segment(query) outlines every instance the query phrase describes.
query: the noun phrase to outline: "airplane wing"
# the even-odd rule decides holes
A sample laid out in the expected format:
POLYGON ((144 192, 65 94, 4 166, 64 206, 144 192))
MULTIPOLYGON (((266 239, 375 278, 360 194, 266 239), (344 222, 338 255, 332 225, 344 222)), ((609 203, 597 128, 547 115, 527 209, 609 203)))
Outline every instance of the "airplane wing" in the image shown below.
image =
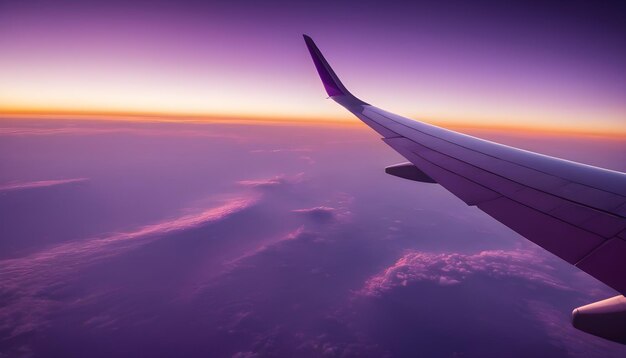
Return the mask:
MULTIPOLYGON (((387 173, 416 181, 438 183, 469 205, 475 206, 528 239, 591 275, 622 294, 626 294, 626 174, 535 153, 481 139, 399 116, 370 105, 357 98, 346 89, 310 37, 304 35, 306 44, 328 95, 381 135, 384 142, 406 158, 409 162, 385 168, 387 173)), ((618 304, 622 317, 621 337, 626 343, 626 300, 622 295, 618 304)), ((575 310, 574 324, 586 317, 575 310)))

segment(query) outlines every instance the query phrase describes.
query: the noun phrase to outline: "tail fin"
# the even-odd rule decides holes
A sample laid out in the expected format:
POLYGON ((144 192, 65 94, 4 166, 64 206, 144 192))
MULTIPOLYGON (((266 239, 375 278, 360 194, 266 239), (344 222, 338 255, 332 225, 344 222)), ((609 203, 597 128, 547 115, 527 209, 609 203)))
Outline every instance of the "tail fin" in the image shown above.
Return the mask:
POLYGON ((306 35, 303 35, 305 42, 313 60, 315 66, 321 79, 327 93, 330 97, 341 96, 345 96, 363 103, 350 93, 341 82, 318 48, 310 37, 306 35))

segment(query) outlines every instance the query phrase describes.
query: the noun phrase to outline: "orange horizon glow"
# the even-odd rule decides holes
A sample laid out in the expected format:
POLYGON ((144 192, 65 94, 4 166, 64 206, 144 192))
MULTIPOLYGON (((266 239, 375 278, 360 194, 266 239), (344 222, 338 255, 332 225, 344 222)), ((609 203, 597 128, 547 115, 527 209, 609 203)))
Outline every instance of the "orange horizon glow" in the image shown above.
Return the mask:
MULTIPOLYGON (((330 22, 310 21, 309 15, 302 13, 297 21, 291 16, 278 16, 276 20, 281 26, 269 26, 250 13, 250 29, 239 22, 223 21, 233 14, 219 15, 214 8, 197 18, 193 11, 154 8, 150 11, 120 11, 116 5, 107 10, 56 4, 50 8, 11 6, 0 12, 3 23, 0 45, 4 51, 0 61, 0 116, 45 118, 59 116, 90 119, 101 117, 138 121, 182 121, 201 122, 221 120, 234 122, 354 125, 359 121, 327 97, 302 38, 302 30, 312 35, 343 82, 357 97, 397 114, 449 128, 505 131, 626 138, 626 116, 623 56, 620 33, 611 38, 602 33, 594 42, 576 31, 565 36, 560 26, 554 36, 546 36, 538 29, 526 26, 503 37, 487 30, 483 36, 469 36, 466 25, 452 31, 449 22, 427 22, 419 25, 433 28, 402 29, 392 26, 377 27, 341 17, 335 19, 337 28, 329 27, 330 22), (170 18, 169 26, 164 26, 164 18, 170 18), (518 38, 525 30, 533 33, 518 38)), ((333 16, 323 10, 323 19, 333 16)), ((502 24, 496 21, 493 28, 500 29, 502 24)), ((371 13, 372 19, 379 19, 378 13, 371 13)))
MULTIPOLYGON (((0 109, 0 121, 12 119, 63 120, 90 120, 145 122, 207 123, 222 123, 268 125, 318 125, 353 126, 357 129, 367 129, 359 120, 353 117, 347 112, 345 116, 305 116, 271 115, 226 114, 212 113, 187 113, 132 111, 116 111, 104 110, 94 111, 70 109, 0 109)), ((531 124, 522 124, 518 122, 499 123, 493 120, 458 120, 446 118, 424 118, 416 116, 427 123, 462 132, 498 132, 554 136, 598 137, 617 140, 626 140, 626 128, 616 128, 616 126, 580 125, 563 126, 553 123, 547 123, 540 125, 535 122, 531 124)))

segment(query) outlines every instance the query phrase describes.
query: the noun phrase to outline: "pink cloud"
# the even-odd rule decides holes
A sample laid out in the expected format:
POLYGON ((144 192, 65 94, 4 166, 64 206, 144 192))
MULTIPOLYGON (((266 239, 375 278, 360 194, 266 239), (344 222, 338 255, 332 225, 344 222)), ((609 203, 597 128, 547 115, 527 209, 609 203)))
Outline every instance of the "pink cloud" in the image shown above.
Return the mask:
POLYGON ((299 159, 305 161, 307 164, 312 165, 316 164, 316 161, 310 156, 300 156, 299 159))
POLYGON ((291 210, 291 212, 301 215, 313 221, 318 223, 339 222, 343 223, 350 219, 352 213, 349 208, 354 198, 345 193, 339 193, 334 195, 334 198, 327 200, 326 204, 308 208, 304 208, 291 210), (328 203, 332 203, 331 207, 328 203))
POLYGON ((319 206, 317 207, 308 208, 302 209, 298 209, 292 210, 292 212, 304 215, 314 220, 322 222, 330 221, 336 218, 337 214, 337 209, 331 207, 323 206, 319 206))
POLYGON ((8 183, 0 186, 0 192, 5 191, 13 191, 29 189, 47 187, 56 186, 74 183, 87 181, 89 178, 74 178, 70 179, 52 180, 48 180, 25 182, 18 182, 8 183))
POLYGON ((237 184, 248 187, 259 188, 277 187, 289 184, 293 184, 298 183, 302 181, 305 173, 299 173, 292 176, 283 175, 279 175, 269 178, 250 180, 246 180, 238 181, 237 184))
POLYGON ((392 265, 380 273, 368 279, 360 293, 370 296, 378 296, 384 292, 399 286, 406 286, 414 282, 427 281, 436 283, 443 286, 457 285, 473 275, 482 274, 497 278, 505 278, 510 277, 523 279, 560 289, 570 290, 569 286, 548 273, 553 269, 543 258, 532 251, 519 249, 507 251, 501 250, 483 251, 476 254, 444 253, 430 253, 414 251, 409 251, 392 265))
POLYGON ((264 252, 270 248, 275 247, 286 241, 296 240, 306 233, 303 226, 300 226, 295 229, 281 236, 272 238, 261 243, 257 246, 237 257, 227 262, 227 266, 229 267, 229 270, 233 270, 240 266, 242 262, 244 262, 249 259, 259 254, 264 252))
POLYGON ((230 200, 221 205, 190 214, 141 227, 133 231, 116 233, 103 237, 65 243, 25 257, 0 261, 0 293, 5 299, 0 309, 0 329, 9 329, 12 337, 34 330, 46 325, 46 317, 48 313, 60 307, 60 302, 46 296, 46 292, 54 285, 61 284, 77 272, 89 266, 128 251, 155 240, 164 234, 180 231, 219 221, 251 206, 256 202, 256 197, 239 197, 230 200))

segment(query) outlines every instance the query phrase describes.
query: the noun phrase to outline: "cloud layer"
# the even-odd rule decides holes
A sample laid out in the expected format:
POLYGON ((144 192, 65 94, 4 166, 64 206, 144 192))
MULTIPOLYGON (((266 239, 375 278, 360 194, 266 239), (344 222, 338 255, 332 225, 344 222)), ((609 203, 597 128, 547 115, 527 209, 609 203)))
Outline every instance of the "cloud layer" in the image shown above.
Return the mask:
POLYGON ((50 180, 45 180, 25 182, 17 182, 0 185, 0 192, 12 191, 29 189, 42 188, 69 184, 83 182, 88 180, 88 178, 74 178, 70 179, 50 180))
POLYGON ((368 132, 337 128, 210 124, 160 124, 50 123, 14 123, 15 134, 6 134, 0 146, 0 183, 12 183, 0 196, 0 353, 9 356, 188 356, 243 357, 266 356, 330 357, 353 356, 481 356, 622 357, 624 350, 573 329, 569 323, 571 308, 610 296, 613 292, 574 268, 535 247, 474 208, 468 207, 438 187, 421 185, 388 177, 381 168, 400 159, 368 132))
POLYGON ((399 260, 379 274, 369 279, 361 292, 366 295, 379 295, 388 290, 401 286, 406 286, 415 282, 425 281, 444 286, 459 284, 473 275, 482 274, 499 280, 516 279, 564 290, 570 290, 569 286, 549 273, 554 272, 554 268, 546 261, 545 256, 538 255, 536 251, 522 250, 517 249, 508 251, 500 250, 483 251, 476 254, 442 253, 431 253, 411 251, 402 256, 399 260))
POLYGON ((243 210, 254 204, 255 198, 235 198, 223 204, 194 214, 186 215, 145 226, 129 232, 116 233, 105 237, 95 238, 59 245, 25 257, 0 261, 0 293, 5 299, 0 310, 0 330, 7 332, 7 339, 41 328, 45 325, 46 317, 50 312, 63 304, 49 295, 56 285, 66 284, 72 280, 72 275, 76 275, 87 267, 105 261, 146 244, 162 236, 211 224, 243 210))

